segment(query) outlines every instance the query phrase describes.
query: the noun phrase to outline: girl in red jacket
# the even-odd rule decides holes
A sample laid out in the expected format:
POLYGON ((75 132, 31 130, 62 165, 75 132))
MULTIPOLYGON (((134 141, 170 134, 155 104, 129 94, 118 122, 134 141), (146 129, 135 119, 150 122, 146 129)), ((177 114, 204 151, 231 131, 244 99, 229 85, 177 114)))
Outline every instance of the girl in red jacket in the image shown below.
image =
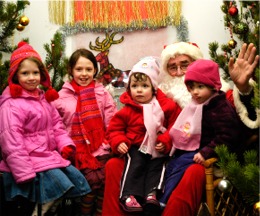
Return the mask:
POLYGON ((119 111, 115 115, 110 122, 107 133, 109 142, 114 153, 124 155, 126 160, 124 172, 121 181, 120 203, 123 209, 128 212, 141 212, 151 208, 155 211, 160 211, 160 206, 156 196, 157 191, 162 188, 162 178, 164 171, 164 165, 166 160, 166 156, 169 152, 171 148, 171 141, 168 132, 168 130, 172 125, 176 118, 174 107, 176 107, 173 101, 167 97, 158 87, 159 64, 156 59, 152 57, 146 57, 138 62, 132 69, 129 75, 129 81, 127 91, 121 95, 120 100, 125 106, 119 111))

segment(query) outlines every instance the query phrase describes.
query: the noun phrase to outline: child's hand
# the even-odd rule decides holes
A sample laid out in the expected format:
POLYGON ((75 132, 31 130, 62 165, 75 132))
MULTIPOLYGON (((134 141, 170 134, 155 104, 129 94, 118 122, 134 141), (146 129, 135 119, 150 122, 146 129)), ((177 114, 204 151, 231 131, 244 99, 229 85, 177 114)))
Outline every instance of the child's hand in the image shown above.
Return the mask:
POLYGON ((194 162, 199 164, 203 164, 205 161, 204 157, 199 153, 199 152, 195 154, 193 160, 194 162))
POLYGON ((70 160, 74 158, 75 154, 75 147, 71 146, 66 146, 62 149, 61 154, 64 159, 70 160))
POLYGON ((165 150, 165 145, 163 143, 160 143, 156 144, 155 148, 158 152, 163 153, 165 150))
POLYGON ((120 143, 117 148, 118 152, 122 154, 124 154, 128 152, 128 146, 124 143, 120 143))

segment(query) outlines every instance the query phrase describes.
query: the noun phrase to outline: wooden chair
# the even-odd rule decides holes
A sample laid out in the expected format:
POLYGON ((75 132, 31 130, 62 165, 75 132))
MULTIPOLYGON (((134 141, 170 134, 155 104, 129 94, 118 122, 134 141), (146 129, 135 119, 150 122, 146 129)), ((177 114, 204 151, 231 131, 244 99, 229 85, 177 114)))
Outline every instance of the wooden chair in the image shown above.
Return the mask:
POLYGON ((206 182, 206 202, 208 206, 211 216, 215 216, 215 208, 214 195, 214 191, 218 184, 221 180, 223 178, 218 178, 214 177, 214 165, 217 161, 217 158, 211 158, 207 160, 206 160, 204 164, 205 168, 206 182))
POLYGON ((221 192, 217 187, 219 183, 222 179, 222 177, 216 177, 214 174, 214 165, 217 160, 216 158, 212 158, 207 160, 206 159, 204 166, 205 166, 206 182, 206 202, 210 215, 211 216, 241 216, 239 215, 248 216, 252 216, 253 214, 253 209, 245 203, 243 198, 236 188, 233 185, 228 192, 221 192))
MULTIPOLYGON (((217 187, 222 178, 214 175, 214 169, 216 168, 215 163, 217 162, 217 158, 211 158, 206 160, 204 164, 205 169, 206 181, 206 202, 211 216, 219 215, 223 216, 228 215, 239 215, 248 216, 252 215, 252 211, 244 201, 240 194, 235 187, 232 186, 230 192, 227 193, 221 192, 217 189, 217 187)), ((246 148, 254 144, 258 144, 259 138, 259 134, 253 134, 247 141, 244 146, 246 148)))

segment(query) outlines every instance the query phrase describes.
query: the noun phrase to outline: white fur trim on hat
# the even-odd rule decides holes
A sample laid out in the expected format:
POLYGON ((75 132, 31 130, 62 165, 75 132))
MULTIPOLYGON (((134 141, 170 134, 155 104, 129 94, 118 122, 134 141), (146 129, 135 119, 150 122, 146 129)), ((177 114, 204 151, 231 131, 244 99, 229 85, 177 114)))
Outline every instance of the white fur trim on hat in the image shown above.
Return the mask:
POLYGON ((170 58, 174 58, 177 56, 175 55, 180 55, 184 54, 191 57, 191 58, 195 60, 204 58, 203 57, 203 55, 201 51, 197 46, 196 44, 188 42, 176 42, 178 43, 171 44, 165 47, 161 54, 162 66, 162 68, 163 72, 167 73, 167 65, 170 59, 170 58))

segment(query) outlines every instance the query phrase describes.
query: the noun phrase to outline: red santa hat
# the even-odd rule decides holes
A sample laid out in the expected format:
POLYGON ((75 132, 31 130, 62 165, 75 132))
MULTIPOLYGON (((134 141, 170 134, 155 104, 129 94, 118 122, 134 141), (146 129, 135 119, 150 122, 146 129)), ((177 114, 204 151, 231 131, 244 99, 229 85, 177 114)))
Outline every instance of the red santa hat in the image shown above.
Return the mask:
POLYGON ((184 54, 191 57, 191 58, 195 60, 204 58, 203 57, 203 55, 201 51, 196 43, 186 42, 177 42, 166 46, 165 47, 161 54, 162 66, 163 71, 166 73, 167 73, 167 65, 170 59, 170 58, 174 58, 178 55, 180 55, 184 54))
MULTIPOLYGON (((13 83, 13 78, 19 66, 22 61, 28 58, 33 57, 41 61, 42 62, 41 58, 37 52, 30 45, 24 41, 22 41, 18 43, 18 47, 17 48, 12 54, 10 60, 10 64, 8 82, 11 96, 14 98, 21 96, 23 88, 18 84, 13 83)), ((57 92, 57 91, 52 88, 50 79, 49 74, 46 68, 45 67, 44 74, 41 74, 41 80, 40 84, 49 89, 45 92, 45 97, 48 102, 52 101, 58 98, 59 96, 57 92)))
POLYGON ((222 85, 221 84, 218 64, 211 60, 201 59, 200 59, 193 62, 189 65, 185 74, 185 79, 184 81, 187 86, 187 82, 192 81, 205 84, 206 85, 210 86, 219 91, 222 85))
POLYGON ((158 78, 160 71, 159 67, 159 63, 156 57, 149 56, 142 59, 137 63, 135 64, 129 74, 129 78, 133 73, 137 73, 137 72, 146 74, 150 79, 153 86, 156 91, 158 87, 158 78))

